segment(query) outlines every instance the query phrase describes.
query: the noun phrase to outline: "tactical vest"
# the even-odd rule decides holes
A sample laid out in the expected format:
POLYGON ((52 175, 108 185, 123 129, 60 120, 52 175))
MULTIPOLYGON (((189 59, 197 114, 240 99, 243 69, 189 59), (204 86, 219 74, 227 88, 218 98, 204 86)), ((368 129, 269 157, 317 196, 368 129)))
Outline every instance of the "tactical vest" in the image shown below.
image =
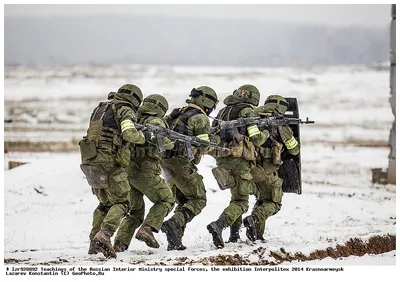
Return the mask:
MULTIPOLYGON (((172 119, 168 124, 170 129, 182 134, 189 136, 194 136, 193 132, 188 127, 188 119, 193 116, 197 114, 204 114, 201 110, 191 107, 185 107, 181 108, 177 108, 172 111, 170 115, 172 119)), ((179 143, 180 142, 175 142, 175 147, 171 150, 166 150, 166 157, 169 158, 177 155, 181 155, 184 151, 184 145, 179 143)))
POLYGON ((105 149, 111 149, 114 153, 122 143, 121 128, 117 118, 117 113, 118 109, 125 105, 130 105, 129 103, 110 101, 105 102, 101 102, 93 111, 90 118, 90 123, 89 128, 87 132, 87 139, 95 141, 96 148, 105 149))
POLYGON ((270 138, 267 139, 261 146, 257 147, 256 148, 257 153, 260 158, 265 159, 269 159, 272 164, 276 165, 280 165, 281 161, 281 153, 284 148, 282 139, 276 127, 272 127, 274 128, 269 128, 270 134, 270 138))
POLYGON ((267 148, 271 148, 272 146, 272 139, 282 144, 283 144, 282 138, 281 137, 276 127, 271 127, 273 128, 269 128, 268 127, 271 138, 268 138, 266 142, 261 145, 261 147, 267 148))
POLYGON ((189 136, 193 136, 193 132, 192 131, 188 129, 188 119, 194 115, 204 113, 200 110, 192 107, 186 107, 182 108, 177 108, 172 111, 170 115, 172 119, 168 124, 171 130, 173 130, 179 133, 184 134, 189 136))
MULTIPOLYGON (((238 104, 227 106, 219 111, 219 112, 216 118, 220 120, 228 121, 237 119, 241 110, 247 107, 250 107, 249 104, 243 103, 238 103, 238 104)), ((220 137, 221 137, 221 141, 224 141, 229 142, 233 140, 233 135, 235 130, 237 130, 240 135, 243 135, 248 136, 247 129, 244 127, 239 127, 239 128, 231 130, 224 130, 226 129, 221 130, 220 137)), ((218 125, 218 120, 214 120, 212 126, 214 127, 218 125)))

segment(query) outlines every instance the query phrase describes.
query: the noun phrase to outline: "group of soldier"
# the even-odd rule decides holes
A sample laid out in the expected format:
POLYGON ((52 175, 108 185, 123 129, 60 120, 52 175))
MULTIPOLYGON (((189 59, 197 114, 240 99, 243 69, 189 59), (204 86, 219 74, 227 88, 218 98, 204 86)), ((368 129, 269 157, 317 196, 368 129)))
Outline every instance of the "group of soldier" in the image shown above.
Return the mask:
MULTIPOLYGON (((108 101, 102 102, 92 111, 87 135, 79 142, 82 161, 81 168, 100 203, 93 212, 92 228, 89 236, 90 242, 88 254, 103 253, 105 257, 116 258, 116 253, 127 250, 135 232, 135 238, 152 248, 161 247, 153 235, 161 230, 167 236, 168 250, 182 250, 186 249, 182 242, 186 226, 206 207, 207 201, 205 185, 197 167, 203 155, 208 154, 215 158, 217 167, 213 169, 213 174, 221 189, 229 188, 231 193, 230 202, 217 219, 206 226, 216 247, 223 248, 222 230, 230 226, 230 236, 228 242, 237 242, 240 238, 239 232, 242 224, 246 227, 246 237, 252 241, 263 240, 266 219, 280 211, 282 198, 282 180, 277 173, 281 163, 280 154, 284 151, 296 156, 299 152, 299 144, 289 126, 279 126, 274 133, 269 129, 260 129, 255 124, 245 127, 240 127, 235 130, 219 130, 217 134, 211 134, 210 113, 217 108, 218 100, 217 94, 211 87, 203 86, 192 89, 184 107, 172 110, 166 117, 169 108, 167 100, 160 94, 152 94, 144 98, 140 88, 132 84, 127 84, 108 94, 108 101), (229 148, 229 152, 214 150, 209 147, 201 147, 191 146, 194 158, 187 158, 187 145, 162 136, 163 151, 157 150, 155 137, 150 130, 137 129, 137 124, 144 125, 149 124, 168 129, 214 143, 222 147, 229 148), (249 216, 242 218, 249 208, 249 197, 252 194, 256 196, 256 203, 249 216), (154 204, 145 217, 144 195, 154 204), (165 220, 175 207, 173 214, 169 219, 165 220), (115 232, 114 245, 110 242, 115 232)), ((284 114, 288 108, 288 102, 280 95, 271 95, 265 101, 264 105, 259 106, 260 92, 254 85, 247 84, 239 87, 223 100, 224 106, 217 115, 212 124, 213 129, 221 122, 250 117, 267 117, 284 114)))

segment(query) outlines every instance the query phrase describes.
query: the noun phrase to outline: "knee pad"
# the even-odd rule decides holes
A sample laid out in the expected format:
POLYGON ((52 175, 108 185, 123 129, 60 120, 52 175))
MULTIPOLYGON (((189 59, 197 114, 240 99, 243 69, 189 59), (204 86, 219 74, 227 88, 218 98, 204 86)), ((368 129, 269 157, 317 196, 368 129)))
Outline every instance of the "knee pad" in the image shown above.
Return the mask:
POLYGON ((130 215, 130 202, 128 201, 126 201, 122 203, 116 203, 118 204, 122 204, 123 206, 124 211, 124 215, 125 217, 130 215))
POLYGON ((110 208, 111 208, 110 206, 106 206, 100 203, 97 207, 96 209, 100 211, 105 214, 107 214, 110 208))
POLYGON ((185 221, 185 223, 187 223, 191 221, 195 216, 195 215, 192 211, 185 207, 181 209, 181 211, 184 217, 185 221))

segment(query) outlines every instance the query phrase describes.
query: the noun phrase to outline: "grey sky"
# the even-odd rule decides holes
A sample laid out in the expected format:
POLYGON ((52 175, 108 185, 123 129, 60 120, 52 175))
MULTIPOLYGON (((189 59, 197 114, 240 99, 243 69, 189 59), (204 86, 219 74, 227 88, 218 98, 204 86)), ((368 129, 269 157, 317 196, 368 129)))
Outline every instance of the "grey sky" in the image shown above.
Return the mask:
POLYGON ((42 5, 37 4, 33 5, 11 5, 9 4, 4 6, 4 13, 5 17, 16 16, 55 16, 76 15, 83 16, 87 15, 106 14, 159 15, 194 17, 235 18, 249 18, 261 20, 275 20, 308 23, 316 23, 332 25, 336 26, 343 25, 382 26, 389 25, 391 4, 356 4, 348 5, 306 4, 288 5, 266 4, 249 5, 239 4, 211 5, 207 4, 199 5, 175 5, 170 4, 164 5, 159 4, 147 5, 133 4, 129 5, 121 4, 102 4, 80 5, 73 4, 67 5, 50 5, 46 4, 42 5))

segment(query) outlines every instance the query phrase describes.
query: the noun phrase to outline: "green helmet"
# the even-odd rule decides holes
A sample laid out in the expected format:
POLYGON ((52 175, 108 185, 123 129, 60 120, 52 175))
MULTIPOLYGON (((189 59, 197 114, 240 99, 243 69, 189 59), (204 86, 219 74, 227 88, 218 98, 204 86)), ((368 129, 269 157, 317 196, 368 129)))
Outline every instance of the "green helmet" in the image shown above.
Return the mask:
POLYGON ((141 111, 151 114, 154 114, 160 117, 164 117, 164 116, 168 110, 169 106, 167 101, 162 95, 156 94, 151 94, 146 97, 143 101, 143 103, 141 107, 140 106, 141 111))
POLYGON ((193 88, 189 96, 192 98, 189 101, 203 108, 207 114, 208 115, 215 109, 219 101, 216 92, 211 88, 207 86, 199 86, 201 87, 193 88))
POLYGON ((125 94, 129 94, 124 96, 127 100, 131 102, 137 108, 139 107, 143 99, 143 95, 141 90, 140 89, 140 88, 135 85, 131 84, 125 84, 118 89, 118 93, 125 94))
POLYGON ((243 98, 244 98, 244 101, 249 103, 255 106, 258 106, 260 98, 260 93, 258 89, 253 85, 247 84, 240 86, 238 89, 234 90, 233 95, 236 96, 243 98))
POLYGON ((108 95, 108 100, 111 100, 115 98, 115 92, 110 92, 108 95))
POLYGON ((272 110, 276 109, 279 113, 283 115, 286 111, 288 108, 289 104, 286 100, 286 99, 279 95, 270 95, 266 100, 264 104, 264 105, 269 106, 271 106, 272 110))

